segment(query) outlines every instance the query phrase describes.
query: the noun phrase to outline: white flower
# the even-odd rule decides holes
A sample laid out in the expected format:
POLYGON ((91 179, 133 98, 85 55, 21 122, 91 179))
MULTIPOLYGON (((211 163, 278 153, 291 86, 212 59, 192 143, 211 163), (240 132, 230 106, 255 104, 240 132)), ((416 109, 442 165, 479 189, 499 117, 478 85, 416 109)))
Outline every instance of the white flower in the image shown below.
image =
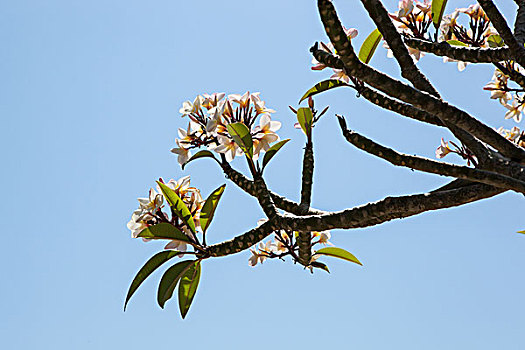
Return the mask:
POLYGON ((329 78, 334 79, 336 79, 349 83, 350 79, 350 77, 343 71, 345 70, 337 69, 333 69, 334 74, 329 78))
POLYGON ((524 104, 516 101, 515 99, 512 103, 512 105, 508 105, 508 104, 504 105, 508 110, 505 115, 505 119, 513 119, 517 122, 519 123, 521 121, 523 109, 524 109, 524 104))
POLYGON ((226 159, 229 163, 230 162, 234 159, 236 155, 238 155, 242 154, 242 152, 236 143, 231 139, 227 137, 222 135, 218 135, 219 146, 218 146, 214 149, 216 152, 225 154, 226 159))
POLYGON ((192 113, 198 113, 198 112, 201 108, 203 97, 199 96, 197 96, 194 101, 193 103, 190 101, 185 101, 183 104, 182 108, 179 109, 179 113, 181 113, 183 117, 192 113))
POLYGON ((258 155, 261 150, 267 151, 270 147, 270 143, 272 143, 279 140, 279 136, 275 132, 280 129, 281 123, 277 121, 272 121, 269 115, 263 114, 260 120, 260 125, 254 128, 255 140, 254 144, 255 148, 253 153, 258 155))
POLYGON ((413 1, 411 0, 401 0, 398 5, 399 7, 399 9, 397 17, 401 18, 404 17, 405 17, 412 12, 413 8, 413 1))
POLYGON ((325 231, 316 232, 318 231, 311 232, 314 237, 319 237, 318 243, 325 245, 334 245, 328 240, 331 238, 331 234, 330 231, 327 230, 325 231))
POLYGON ((171 152, 177 154, 178 156, 178 163, 182 165, 186 163, 191 157, 191 153, 189 149, 184 147, 186 145, 181 144, 180 140, 177 139, 176 142, 179 147, 171 149, 171 152))
POLYGON ((441 145, 437 148, 435 153, 437 158, 440 159, 444 157, 449 153, 453 151, 448 147, 448 142, 445 142, 443 138, 441 140, 441 145))
POLYGON ((151 188, 149 192, 149 198, 138 198, 139 203, 140 207, 140 210, 147 212, 155 213, 156 211, 160 209, 163 202, 164 197, 153 189, 151 188))

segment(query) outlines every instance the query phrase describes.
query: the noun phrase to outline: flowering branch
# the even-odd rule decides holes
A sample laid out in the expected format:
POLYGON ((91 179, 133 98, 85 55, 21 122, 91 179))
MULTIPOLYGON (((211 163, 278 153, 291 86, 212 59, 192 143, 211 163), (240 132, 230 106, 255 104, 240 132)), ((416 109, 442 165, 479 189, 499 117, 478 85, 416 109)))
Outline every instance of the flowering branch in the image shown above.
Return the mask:
POLYGON ((427 92, 439 98, 439 94, 417 67, 409 53, 407 48, 403 41, 399 32, 397 31, 381 1, 377 0, 361 0, 361 1, 379 30, 388 44, 401 69, 401 75, 405 78, 412 82, 417 89, 427 92))
POLYGON ((513 57, 521 66, 525 67, 525 47, 519 43, 508 26, 506 21, 494 4, 492 0, 477 0, 502 38, 507 46, 508 46, 513 55, 513 57))
POLYGON ((496 131, 472 117, 467 113, 424 92, 419 91, 372 68, 360 62, 354 52, 350 42, 345 35, 332 3, 327 0, 319 0, 318 4, 321 17, 325 30, 341 58, 347 73, 369 84, 373 87, 395 98, 413 105, 439 117, 443 122, 448 122, 461 128, 487 143, 495 148, 507 157, 521 161, 525 161, 525 151, 510 142, 500 135, 496 131))
POLYGON ((348 130, 343 116, 338 116, 339 121, 342 132, 348 142, 368 153, 372 154, 386 160, 395 165, 407 167, 426 172, 484 183, 505 189, 511 189, 517 192, 525 193, 525 182, 503 175, 483 170, 439 162, 421 157, 413 156, 402 154, 394 150, 383 146, 353 131, 348 130))

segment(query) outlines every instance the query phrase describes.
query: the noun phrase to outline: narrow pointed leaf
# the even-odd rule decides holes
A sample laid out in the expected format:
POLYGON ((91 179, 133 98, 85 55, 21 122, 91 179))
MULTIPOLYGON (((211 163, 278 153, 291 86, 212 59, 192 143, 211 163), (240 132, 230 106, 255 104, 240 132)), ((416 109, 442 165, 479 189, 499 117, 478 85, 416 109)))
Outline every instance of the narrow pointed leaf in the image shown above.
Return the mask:
POLYGON ((138 272, 131 284, 127 294, 124 307, 124 311, 126 310, 127 304, 130 299, 134 293, 146 278, 152 273, 159 267, 166 262, 180 253, 178 251, 163 251, 156 254, 147 261, 144 265, 138 272))
POLYGON ((263 165, 262 163, 263 170, 265 167, 268 163, 275 155, 281 148, 283 146, 291 139, 286 139, 281 141, 280 141, 271 146, 266 152, 263 159, 263 165))
POLYGON ((370 61, 376 50, 376 49, 382 38, 382 34, 380 33, 378 29, 376 29, 370 33, 363 43, 359 51, 358 57, 363 63, 368 64, 370 61))
POLYGON ((193 233, 196 233, 195 225, 194 220, 189 210, 185 204, 179 196, 170 188, 164 184, 157 181, 158 184, 161 190, 171 207, 174 211, 177 216, 184 222, 193 233))
POLYGON ((299 102, 300 103, 304 100, 310 97, 320 93, 331 89, 334 88, 342 86, 350 86, 350 85, 340 80, 336 79, 328 79, 330 80, 325 80, 318 83, 313 87, 306 92, 301 98, 299 102))
POLYGON ((309 137, 311 132, 313 117, 312 111, 308 108, 302 107, 304 108, 299 108, 297 111, 297 119, 304 133, 309 137))
POLYGON ((222 185, 209 195, 204 204, 201 210, 200 215, 200 226, 205 233, 212 220, 219 201, 224 191, 226 185, 222 185))
POLYGON ((329 273, 330 273, 328 266, 326 264, 316 261, 315 261, 310 264, 310 265, 316 268, 319 268, 329 273))
POLYGON ((324 255, 338 258, 352 262, 356 263, 357 264, 362 265, 362 264, 354 255, 347 251, 341 248, 331 247, 326 247, 328 248, 323 248, 315 252, 315 254, 320 255, 324 255))
POLYGON ((440 26, 440 23, 442 19, 446 6, 448 0, 432 0, 431 10, 432 16, 432 20, 434 25, 437 30, 440 26))
POLYGON ((242 123, 233 123, 227 125, 227 129, 234 141, 249 158, 253 158, 253 142, 252 137, 249 130, 247 126, 242 123))
POLYGON ((176 227, 169 223, 160 223, 149 227, 140 232, 138 236, 139 237, 151 239, 165 239, 176 240, 186 242, 190 242, 188 237, 176 227))
POLYGON ((190 307, 196 292, 200 279, 201 270, 200 261, 198 261, 193 264, 187 270, 182 277, 180 281, 178 293, 179 299, 179 307, 181 314, 182 318, 184 319, 190 307))
POLYGON ((187 260, 178 263, 169 268, 163 275, 159 284, 157 299, 158 303, 161 308, 164 308, 165 303, 172 297, 174 289, 181 278, 186 272, 190 267, 194 265, 195 261, 191 260, 187 260))
POLYGON ((493 35, 492 35, 487 38, 487 42, 489 46, 489 47, 494 48, 498 47, 502 47, 505 45, 500 35, 495 34, 493 35))
POLYGON ((182 170, 184 170, 185 166, 189 163, 196 159, 207 157, 212 158, 216 161, 218 161, 217 160, 211 151, 205 150, 201 150, 192 156, 188 161, 183 164, 182 165, 182 170))
POLYGON ((521 231, 516 232, 518 233, 525 234, 525 230, 521 231))
POLYGON ((449 45, 453 46, 468 47, 468 45, 460 41, 456 40, 448 40, 446 41, 449 45))

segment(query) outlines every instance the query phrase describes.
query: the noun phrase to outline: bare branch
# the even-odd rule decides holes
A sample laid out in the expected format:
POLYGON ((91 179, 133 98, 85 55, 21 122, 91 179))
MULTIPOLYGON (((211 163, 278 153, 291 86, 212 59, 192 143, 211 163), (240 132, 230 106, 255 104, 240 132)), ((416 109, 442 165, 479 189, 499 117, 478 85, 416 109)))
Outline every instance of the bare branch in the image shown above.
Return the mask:
POLYGON ((506 60, 512 59, 511 53, 508 47, 494 48, 477 48, 452 46, 446 42, 437 43, 415 38, 405 38, 404 41, 407 45, 415 49, 433 54, 439 56, 448 57, 456 60, 474 63, 495 63, 506 60))

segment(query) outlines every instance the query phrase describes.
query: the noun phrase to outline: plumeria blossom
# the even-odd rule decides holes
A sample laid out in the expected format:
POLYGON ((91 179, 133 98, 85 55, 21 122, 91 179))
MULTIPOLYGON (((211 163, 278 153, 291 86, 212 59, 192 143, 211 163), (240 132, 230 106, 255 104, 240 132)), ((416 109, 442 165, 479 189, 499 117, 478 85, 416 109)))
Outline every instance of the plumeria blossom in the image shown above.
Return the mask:
POLYGON ((178 163, 182 165, 186 163, 191 157, 191 152, 189 148, 185 148, 185 145, 181 144, 181 141, 177 139, 176 143, 178 147, 174 148, 171 149, 171 152, 177 154, 178 156, 178 163))
POLYGON ((213 150, 216 152, 221 153, 225 155, 227 161, 230 162, 234 159, 236 155, 240 155, 243 153, 242 152, 238 145, 230 138, 226 136, 220 135, 218 137, 219 145, 213 150))
POLYGON ((406 17, 408 15, 413 12, 413 1, 411 0, 401 0, 398 5, 399 6, 399 10, 397 16, 400 18, 406 17))
POLYGON ((254 150, 254 154, 258 154, 262 150, 266 151, 270 148, 270 144, 279 140, 279 136, 275 133, 281 128, 281 123, 277 121, 272 121, 270 115, 264 114, 260 120, 260 125, 255 127, 253 131, 254 135, 254 141, 257 141, 257 145, 256 145, 254 150))
POLYGON ((444 64, 445 63, 450 62, 457 62, 457 67, 458 71, 462 72, 466 67, 468 63, 463 61, 459 61, 445 56, 443 59, 444 64))
POLYGON ((513 128, 509 130, 502 127, 500 127, 497 131, 498 131, 498 133, 505 137, 507 139, 514 142, 515 141, 517 140, 521 133, 520 129, 517 127, 513 127, 513 128))
POLYGON ((346 74, 344 70, 338 69, 333 69, 334 74, 329 78, 333 79, 337 79, 345 82, 348 83, 350 82, 350 77, 346 74))
POLYGON ((272 241, 267 241, 266 244, 262 243, 263 242, 259 243, 258 250, 256 250, 250 249, 252 255, 249 259, 249 265, 253 267, 254 266, 256 266, 258 262, 263 263, 268 257, 271 253, 275 251, 275 247, 272 241))
POLYGON ((506 104, 505 106, 508 110, 505 115, 505 119, 514 119, 515 121, 519 123, 521 121, 524 108, 525 107, 523 102, 518 102, 515 98, 511 105, 506 104))
POLYGON ((505 106, 512 97, 508 89, 508 77, 502 73, 498 68, 496 70, 493 76, 493 80, 484 86, 483 89, 486 90, 491 91, 491 99, 497 99, 505 106))
POLYGON ((444 157, 448 154, 454 151, 449 147, 448 142, 445 142, 443 138, 441 140, 441 145, 437 148, 435 153, 437 158, 440 159, 444 157))
MULTIPOLYGON (((133 212, 131 219, 127 225, 131 232, 133 238, 137 238, 141 231, 149 227, 161 223, 168 223, 176 227, 188 237, 194 237, 194 235, 182 220, 177 215, 170 215, 162 211, 164 201, 164 197, 159 188, 159 194, 154 189, 150 189, 148 198, 139 198, 139 208, 133 212)), ((162 183, 174 191, 179 196, 190 211, 195 221, 196 229, 200 231, 199 222, 200 212, 204 203, 199 189, 190 186, 190 177, 186 176, 176 180, 171 179, 166 183, 161 177, 158 182, 162 183)), ((165 247, 165 249, 173 249, 181 252, 185 252, 187 248, 186 242, 175 240, 171 240, 165 247)), ((151 239, 142 239, 148 241, 151 239)))
POLYGON ((188 101, 184 102, 182 108, 179 109, 179 113, 181 113, 183 117, 192 113, 196 113, 201 109, 201 105, 203 101, 203 99, 201 96, 197 96, 194 101, 195 102, 188 101))
POLYGON ((180 111, 184 116, 188 114, 190 121, 187 129, 179 128, 176 141, 177 146, 170 151, 178 155, 178 162, 183 165, 190 160, 192 154, 191 150, 203 147, 210 151, 214 151, 224 156, 228 162, 232 161, 236 155, 244 154, 228 132, 228 125, 234 123, 243 123, 251 132, 252 138, 256 151, 256 158, 261 151, 265 151, 270 147, 270 143, 280 139, 275 132, 279 129, 280 122, 272 121, 270 115, 276 111, 267 107, 265 102, 261 98, 259 92, 252 93, 248 91, 243 94, 231 94, 226 97, 225 93, 217 93, 198 95, 193 102, 185 101, 180 111), (257 118, 261 119, 257 126, 257 118))
POLYGON ((325 245, 334 245, 328 240, 331 238, 331 234, 330 231, 326 230, 328 231, 322 231, 318 232, 316 231, 312 232, 312 236, 318 238, 318 241, 314 243, 318 244, 317 243, 325 245))

